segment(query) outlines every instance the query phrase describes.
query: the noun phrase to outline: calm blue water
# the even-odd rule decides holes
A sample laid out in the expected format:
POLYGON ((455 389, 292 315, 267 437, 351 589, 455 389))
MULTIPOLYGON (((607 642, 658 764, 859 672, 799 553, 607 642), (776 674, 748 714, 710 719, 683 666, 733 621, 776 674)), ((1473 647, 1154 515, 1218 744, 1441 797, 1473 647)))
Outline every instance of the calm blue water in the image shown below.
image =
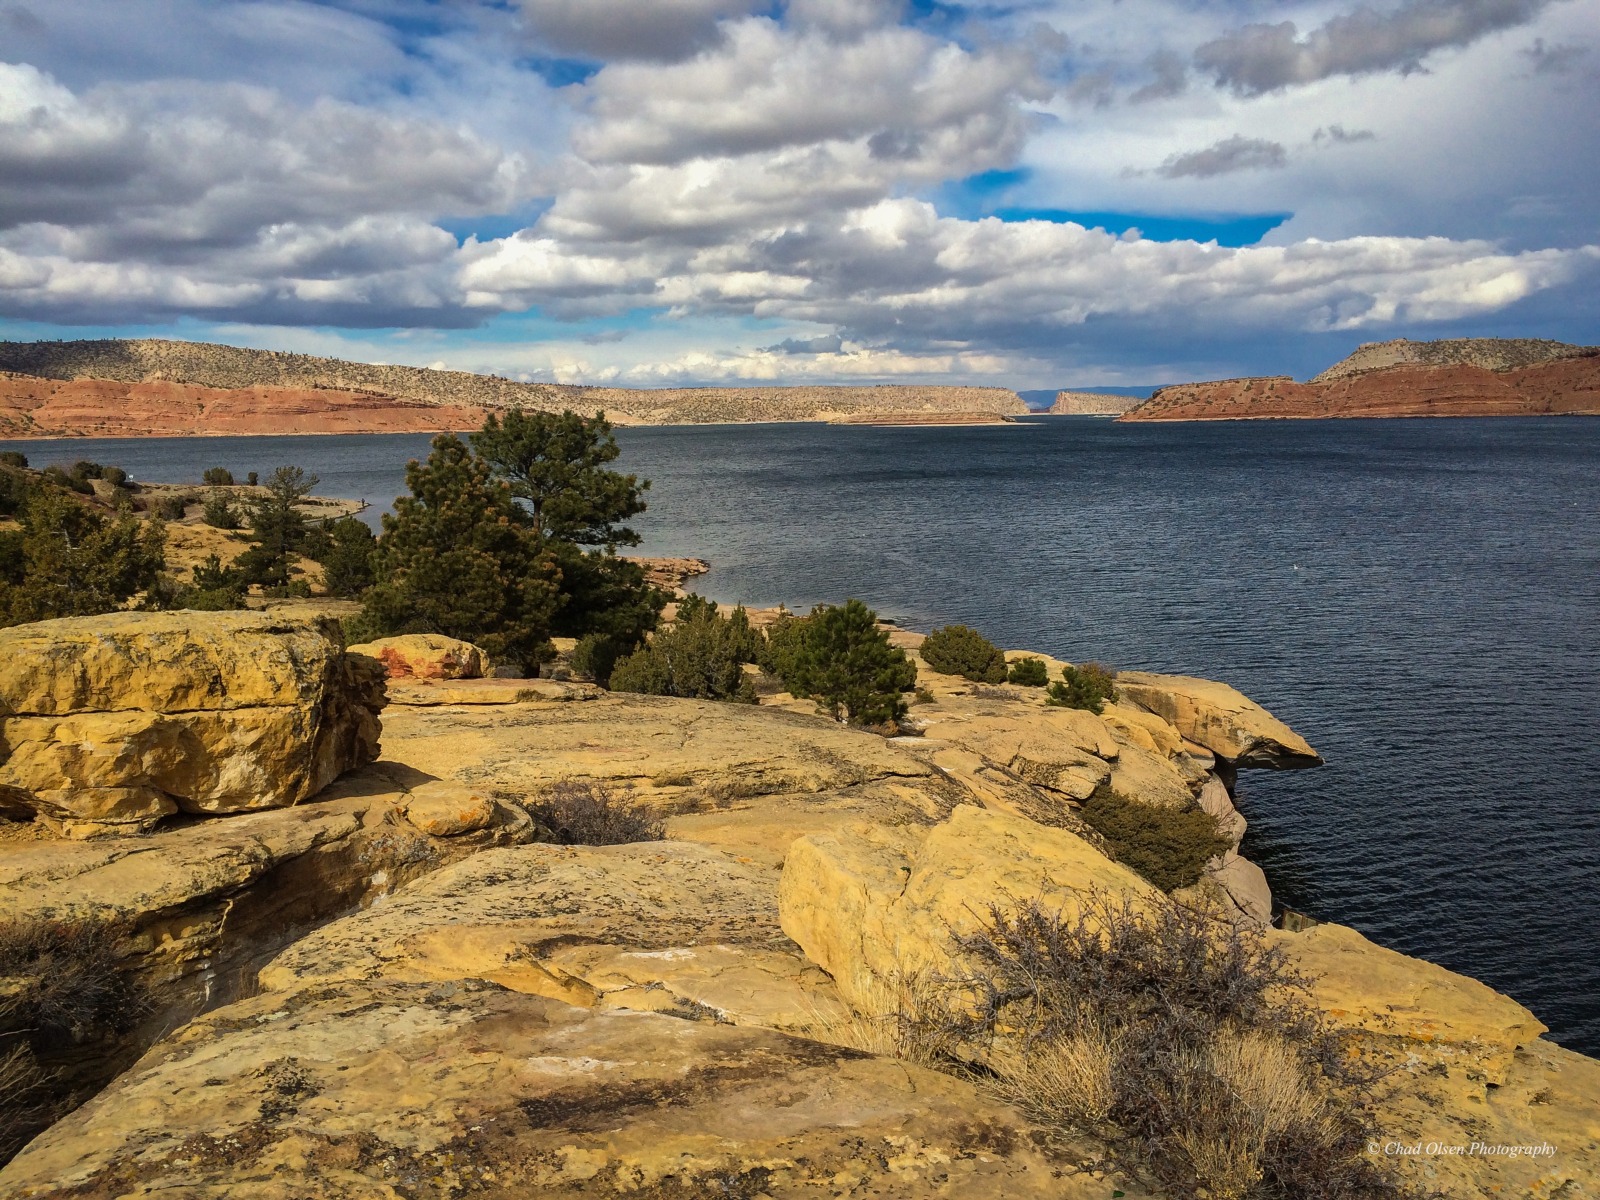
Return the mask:
MULTIPOLYGON (((715 563, 700 589, 720 600, 799 605, 857 595, 912 628, 964 621, 1005 646, 1227 679, 1306 734, 1329 761, 1320 771, 1245 774, 1240 805, 1251 820, 1250 851, 1289 905, 1357 927, 1380 942, 1476 976, 1528 1004, 1566 1045, 1600 1055, 1600 889, 1600 419, 1537 419, 1120 425, 1090 418, 1042 418, 1021 427, 894 430, 800 425, 622 429, 623 468, 654 479, 644 552, 703 555, 715 563)), ((405 459, 426 453, 427 438, 396 435, 17 444, 38 464, 84 457, 122 465, 138 479, 184 481, 219 463, 241 474, 294 462, 323 477, 322 493, 387 502, 401 487, 405 459)))

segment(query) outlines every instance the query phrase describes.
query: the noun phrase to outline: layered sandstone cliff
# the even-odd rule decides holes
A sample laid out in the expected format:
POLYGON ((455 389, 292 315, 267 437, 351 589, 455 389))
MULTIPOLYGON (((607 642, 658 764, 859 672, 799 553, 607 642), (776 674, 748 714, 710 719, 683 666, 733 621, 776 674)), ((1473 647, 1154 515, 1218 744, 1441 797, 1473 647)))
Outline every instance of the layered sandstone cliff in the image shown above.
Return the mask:
POLYGON ((1303 384, 1287 376, 1236 379, 1162 387, 1151 399, 1119 419, 1129 421, 1169 421, 1362 417, 1600 415, 1600 347, 1580 347, 1551 342, 1477 339, 1436 343, 1392 342, 1362 346, 1354 355, 1303 384))
POLYGON ((1028 412, 1021 398, 1009 389, 910 385, 692 388, 640 390, 516 382, 493 375, 350 362, 311 356, 206 344, 151 340, 0 343, 0 437, 429 432, 478 428, 487 411, 506 409, 604 411, 615 424, 683 424, 738 422, 819 421, 868 412, 940 414, 972 412, 1015 415, 1028 412))
POLYGON ((1143 402, 1140 398, 1107 393, 1080 392, 1064 390, 1059 392, 1050 410, 1052 415, 1119 415, 1129 411, 1143 402))

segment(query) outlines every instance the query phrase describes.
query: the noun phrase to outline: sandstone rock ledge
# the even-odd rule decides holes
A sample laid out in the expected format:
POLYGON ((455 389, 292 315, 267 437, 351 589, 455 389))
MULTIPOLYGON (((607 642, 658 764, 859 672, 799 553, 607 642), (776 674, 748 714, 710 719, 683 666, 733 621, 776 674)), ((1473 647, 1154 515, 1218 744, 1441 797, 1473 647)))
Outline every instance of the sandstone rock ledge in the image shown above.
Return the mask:
MULTIPOLYGON (((1204 804, 1242 834, 1220 767, 1264 762, 1304 766, 1311 747, 1246 699, 1169 681, 1189 699, 1171 720, 1130 698, 1096 715, 1044 707, 1040 689, 974 686, 921 668, 923 737, 886 740, 799 710, 532 688, 513 702, 400 706, 385 713, 385 757, 298 808, 205 822, 205 837, 238 836, 232 851, 183 829, 108 843, 42 842, 20 847, 53 863, 0 894, 0 915, 45 904, 79 913, 120 902, 147 913, 152 961, 162 963, 159 911, 258 912, 316 890, 318 862, 351 884, 384 876, 341 914, 288 914, 248 987, 162 1038, 100 1095, 38 1138, 0 1173, 0 1197, 376 1197, 784 1197, 1148 1197, 1104 1167, 1099 1147, 1045 1138, 1024 1115, 969 1083, 863 1049, 848 1031, 898 971, 939 965, 951 931, 995 903, 1032 899, 1068 907, 1094 887, 1143 903, 1154 889, 1103 853, 1074 810, 1100 786, 1160 805, 1204 804), (665 816, 665 841, 596 847, 535 844, 514 813, 558 780, 594 781, 665 816), (284 859, 298 874, 240 871, 193 901, 184 880, 233 860, 247 841, 295 821, 300 845, 326 824, 349 831, 284 859), (135 888, 126 884, 144 846, 162 855, 135 888)), ((1305 933, 1271 933, 1319 983, 1317 1002, 1395 1069, 1380 1100, 1382 1125, 1398 1141, 1554 1142, 1554 1159, 1438 1159, 1407 1166, 1446 1195, 1582 1196, 1600 1177, 1600 1065, 1544 1042, 1533 1015, 1478 983, 1372 945, 1353 931, 1323 924, 1305 933)))
POLYGON ((375 662, 346 654, 335 622, 280 619, 266 612, 221 614, 131 613, 41 622, 0 631, 0 781, 10 809, 31 811, 72 837, 146 830, 163 817, 179 812, 212 814, 286 807, 311 797, 343 772, 377 757, 383 673, 375 662))

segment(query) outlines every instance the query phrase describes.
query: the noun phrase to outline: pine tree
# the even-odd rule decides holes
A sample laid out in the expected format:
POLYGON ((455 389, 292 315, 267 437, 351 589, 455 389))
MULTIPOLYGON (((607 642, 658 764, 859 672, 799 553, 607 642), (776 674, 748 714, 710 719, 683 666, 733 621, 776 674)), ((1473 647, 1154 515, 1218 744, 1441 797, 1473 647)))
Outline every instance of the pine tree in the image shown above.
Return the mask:
POLYGON ((862 602, 851 599, 843 606, 818 606, 805 618, 795 622, 779 634, 779 660, 784 666, 783 682, 795 696, 816 698, 836 718, 860 725, 893 727, 908 711, 901 694, 915 687, 916 670, 904 653, 890 644, 886 634, 878 627, 876 614, 862 602))
POLYGON ((610 424, 600 412, 590 419, 569 411, 558 414, 511 409, 502 419, 491 412, 482 430, 470 438, 473 447, 531 514, 534 537, 608 549, 639 544, 638 534, 620 523, 646 510, 642 495, 650 484, 605 468, 620 455, 610 424))
POLYGON ((82 503, 44 484, 33 485, 23 506, 21 535, 8 537, 0 557, 0 625, 12 625, 60 617, 97 614, 116 610, 155 585, 164 564, 165 525, 159 520, 142 523, 126 513, 110 520, 82 503))
POLYGON ((492 478, 489 463, 473 456, 457 436, 436 437, 426 463, 412 462, 407 469, 408 496, 397 499, 393 514, 383 517, 383 531, 373 562, 378 583, 367 593, 359 629, 362 636, 435 631, 476 643, 493 657, 529 668, 551 658, 550 626, 559 602, 560 572, 531 529, 528 515, 515 504, 508 488, 492 478))
POLYGON ((365 523, 354 517, 346 516, 328 525, 329 547, 321 558, 327 590, 333 595, 349 598, 357 597, 374 583, 372 557, 376 547, 376 539, 365 523))
POLYGON ((284 466, 276 469, 267 482, 265 495, 252 498, 248 503, 247 515, 252 546, 235 561, 249 582, 258 583, 268 588, 286 588, 290 581, 290 558, 299 551, 306 532, 306 521, 298 506, 309 497, 319 482, 318 477, 306 474, 300 467, 284 466))

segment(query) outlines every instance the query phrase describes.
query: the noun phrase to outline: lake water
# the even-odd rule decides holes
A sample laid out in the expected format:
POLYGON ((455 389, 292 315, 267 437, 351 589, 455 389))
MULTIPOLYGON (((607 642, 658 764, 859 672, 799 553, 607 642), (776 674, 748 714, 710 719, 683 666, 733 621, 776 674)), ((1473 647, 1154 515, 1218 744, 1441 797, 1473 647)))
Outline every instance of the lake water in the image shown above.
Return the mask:
MULTIPOLYGON (((622 467, 653 480, 643 552, 707 556, 715 568, 698 586, 717 600, 794 606, 857 595, 911 628, 967 622, 1000 644, 1123 666, 1207 675, 1231 682, 1301 731, 1329 760, 1321 770, 1243 775, 1240 805, 1252 823, 1247 845, 1288 905, 1356 927, 1382 943, 1475 976, 1527 1003, 1565 1045, 1600 1055, 1600 888, 1600 419, 1533 419, 1121 425, 1091 418, 1041 418, 1010 427, 890 429, 801 425, 622 429, 622 467)), ((38 465, 84 457, 120 465, 146 481, 188 481, 218 463, 241 475, 293 462, 322 477, 321 493, 386 503, 403 485, 404 461, 426 453, 427 438, 399 435, 16 443, 38 465)))

